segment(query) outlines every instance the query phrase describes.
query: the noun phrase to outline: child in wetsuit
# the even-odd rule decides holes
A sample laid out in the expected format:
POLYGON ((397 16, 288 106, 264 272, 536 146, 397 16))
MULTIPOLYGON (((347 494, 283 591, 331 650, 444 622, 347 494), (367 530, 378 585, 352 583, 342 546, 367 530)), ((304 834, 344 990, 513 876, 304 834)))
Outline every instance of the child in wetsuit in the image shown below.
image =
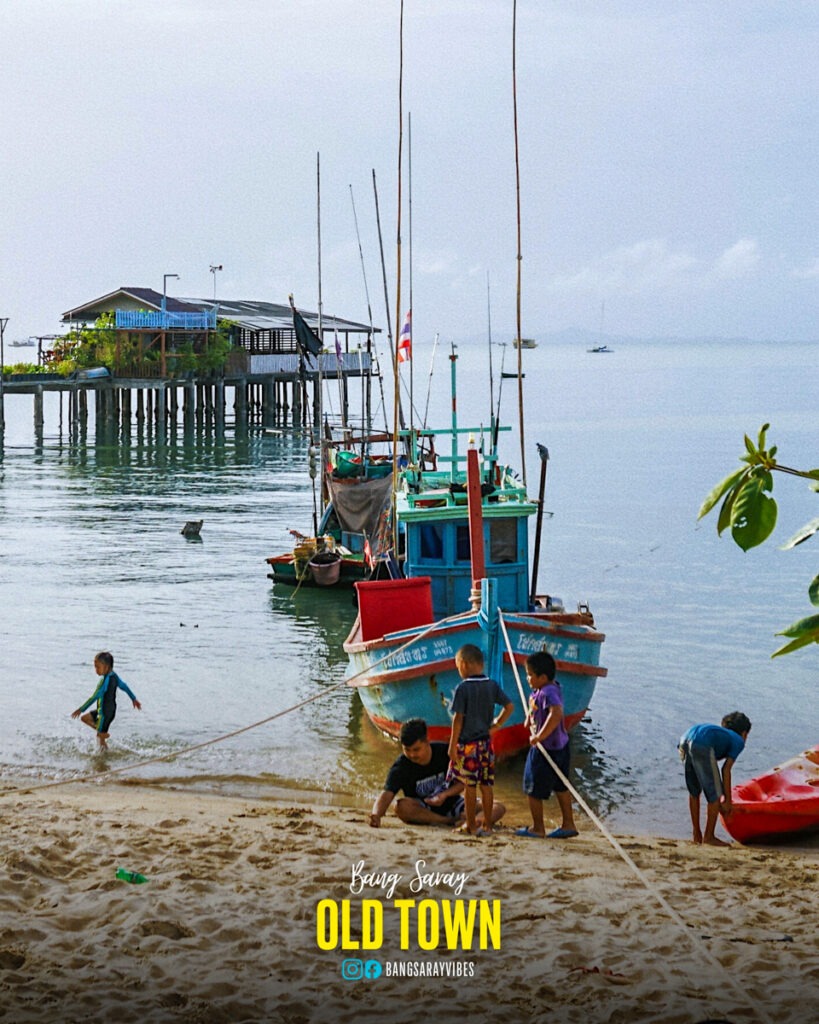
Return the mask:
POLYGON ((81 721, 96 730, 98 746, 102 750, 107 750, 107 741, 111 724, 116 714, 116 692, 119 687, 131 698, 134 708, 141 711, 141 704, 125 682, 113 671, 114 659, 110 652, 99 652, 94 659, 94 669, 100 677, 99 685, 93 695, 82 705, 72 713, 72 719, 82 715, 81 721), (83 714, 95 701, 96 709, 83 714))

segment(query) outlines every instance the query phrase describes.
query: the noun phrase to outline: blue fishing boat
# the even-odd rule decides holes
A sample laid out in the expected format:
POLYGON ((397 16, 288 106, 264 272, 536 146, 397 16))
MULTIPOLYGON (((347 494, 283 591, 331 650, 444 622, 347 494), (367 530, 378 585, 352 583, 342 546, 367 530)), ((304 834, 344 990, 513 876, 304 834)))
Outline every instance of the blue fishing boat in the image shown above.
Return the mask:
MULTIPOLYGON (((529 522, 533 515, 542 516, 542 500, 531 501, 513 469, 498 462, 497 433, 509 429, 492 424, 491 430, 458 427, 455 398, 455 355, 452 361, 453 420, 449 430, 450 454, 437 460, 450 463, 447 469, 423 470, 416 450, 417 436, 413 430, 403 432, 410 454, 394 497, 394 528, 405 578, 355 583, 360 611, 344 646, 349 658, 348 683, 357 690, 372 722, 388 735, 397 736, 402 722, 414 716, 426 719, 431 739, 448 740, 451 725, 450 702, 459 680, 454 655, 465 642, 483 649, 487 670, 511 696, 518 693, 518 679, 528 654, 547 649, 557 661, 557 677, 563 689, 567 727, 572 728, 589 709, 597 680, 608 672, 599 662, 604 635, 597 630, 591 611, 585 604, 568 613, 556 599, 536 595, 530 583, 529 522), (460 451, 458 442, 465 434, 471 438, 467 451, 460 451)), ((496 752, 504 756, 529 746, 521 700, 513 716, 494 738, 496 752)))

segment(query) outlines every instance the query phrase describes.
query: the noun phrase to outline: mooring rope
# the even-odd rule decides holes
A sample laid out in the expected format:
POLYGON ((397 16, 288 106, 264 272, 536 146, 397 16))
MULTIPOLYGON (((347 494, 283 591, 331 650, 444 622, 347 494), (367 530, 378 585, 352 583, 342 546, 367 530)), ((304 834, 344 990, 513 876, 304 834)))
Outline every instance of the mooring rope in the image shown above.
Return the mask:
POLYGON ((156 756, 139 762, 110 769, 103 776, 98 772, 88 773, 78 777, 74 777, 7 790, 0 792, 0 798, 31 793, 40 790, 89 781, 105 781, 113 775, 176 759, 198 750, 220 743, 266 724, 322 699, 340 688, 351 685, 354 681, 400 653, 446 623, 457 621, 472 613, 461 613, 435 622, 411 637, 395 650, 388 653, 352 676, 339 681, 326 689, 282 710, 253 723, 178 751, 156 756))
MULTIPOLYGON (((671 906, 659 890, 648 878, 591 808, 558 766, 541 743, 537 743, 536 747, 588 817, 666 913, 687 937, 695 951, 703 955, 725 978, 730 986, 745 1005, 749 1005, 749 995, 739 985, 721 962, 695 934, 679 913, 671 906)), ((523 687, 503 614, 499 610, 499 620, 523 708, 524 716, 528 716, 529 706, 523 687)), ((752 1010, 767 1024, 775 1023, 760 1006, 751 1006, 752 1010)), ((699 981, 695 979, 696 988, 701 989, 699 981)))

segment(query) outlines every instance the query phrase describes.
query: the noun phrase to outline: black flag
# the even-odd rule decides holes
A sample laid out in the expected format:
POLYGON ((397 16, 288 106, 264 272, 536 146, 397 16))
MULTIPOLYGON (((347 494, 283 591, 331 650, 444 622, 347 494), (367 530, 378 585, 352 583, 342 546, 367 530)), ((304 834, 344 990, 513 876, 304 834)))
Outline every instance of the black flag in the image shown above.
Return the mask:
POLYGON ((318 356, 322 349, 322 345, 319 339, 309 326, 293 304, 291 295, 290 299, 293 317, 294 329, 297 342, 301 349, 314 356, 318 356))

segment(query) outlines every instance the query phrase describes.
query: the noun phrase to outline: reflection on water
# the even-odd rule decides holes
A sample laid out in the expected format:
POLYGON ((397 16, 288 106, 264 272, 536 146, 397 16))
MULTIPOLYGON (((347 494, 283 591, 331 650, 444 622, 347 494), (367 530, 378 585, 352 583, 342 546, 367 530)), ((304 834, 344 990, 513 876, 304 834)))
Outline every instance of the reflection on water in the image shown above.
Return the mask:
MULTIPOLYGON (((289 529, 309 531, 314 506, 305 438, 294 435, 175 430, 162 437, 137 425, 115 437, 100 429, 61 431, 57 407, 47 401, 44 429, 33 433, 29 404, 6 402, 6 441, 0 464, 0 663, 2 772, 31 779, 69 777, 97 770, 94 734, 68 716, 95 688, 90 659, 100 648, 114 651, 117 669, 144 704, 140 714, 121 702, 101 773, 157 755, 176 758, 139 772, 141 777, 220 787, 276 792, 289 787, 368 808, 399 748, 369 724, 356 694, 341 684, 347 662, 341 646, 355 615, 349 591, 273 587, 265 558, 293 547, 289 529), (316 694, 323 699, 214 746, 183 755, 184 749, 283 711, 316 694), (188 519, 204 520, 200 544, 179 535, 188 519)), ((543 345, 527 354, 528 436, 547 444, 551 454, 546 502, 551 512, 542 549, 540 591, 591 602, 599 627, 608 637, 602 653, 610 674, 599 682, 590 715, 573 737, 575 780, 595 810, 617 829, 686 835, 686 797, 675 749, 676 739, 693 721, 713 721, 738 706, 756 724, 734 776, 748 778, 816 742, 815 660, 811 650, 771 662, 775 631, 806 613, 805 586, 816 570, 810 544, 783 554, 774 544, 746 556, 695 520, 701 497, 735 464, 744 431, 771 419, 774 439, 793 464, 812 464, 818 368, 808 347, 621 344, 605 366, 570 345, 543 345)), ((464 419, 479 419, 471 396, 486 396, 484 352, 463 347, 458 372, 464 419)), ((519 757, 498 769, 498 797, 510 806, 509 821, 528 819, 519 757)), ((782 540, 815 514, 815 493, 792 488, 780 507, 782 540)), ((430 423, 449 422, 448 382, 432 392, 430 423)), ((501 457, 518 466, 517 438, 501 435, 501 457)))

